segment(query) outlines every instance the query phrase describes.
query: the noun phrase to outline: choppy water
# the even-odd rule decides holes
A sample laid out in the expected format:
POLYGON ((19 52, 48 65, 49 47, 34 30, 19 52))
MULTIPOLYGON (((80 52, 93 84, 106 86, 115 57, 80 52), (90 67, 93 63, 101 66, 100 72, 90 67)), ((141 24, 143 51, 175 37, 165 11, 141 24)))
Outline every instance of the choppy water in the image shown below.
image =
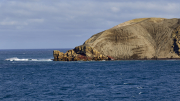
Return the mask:
MULTIPOLYGON (((49 49, 45 49, 43 50, 0 50, 0 100, 5 101, 14 101, 12 100, 21 101, 62 101, 157 101, 161 100, 174 101, 178 101, 180 98, 180 61, 176 60, 167 61, 157 61, 153 60, 149 61, 96 61, 84 62, 80 61, 74 62, 63 62, 51 61, 53 50, 49 49)), ((60 50, 65 52, 67 50, 60 50)))

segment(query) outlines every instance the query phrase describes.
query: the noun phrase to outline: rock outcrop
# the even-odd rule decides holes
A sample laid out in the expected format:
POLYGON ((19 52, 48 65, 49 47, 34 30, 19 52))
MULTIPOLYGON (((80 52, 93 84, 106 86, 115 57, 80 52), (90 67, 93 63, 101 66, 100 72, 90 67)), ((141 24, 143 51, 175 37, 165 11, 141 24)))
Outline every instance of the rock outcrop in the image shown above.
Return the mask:
POLYGON ((94 35, 86 41, 85 41, 83 45, 75 47, 74 49, 70 50, 65 53, 55 50, 54 53, 54 61, 77 61, 82 60, 86 61, 91 60, 119 60, 140 59, 148 59, 169 58, 180 58, 180 19, 174 18, 175 19, 155 18, 139 18, 141 19, 136 19, 125 22, 118 25, 112 28, 99 33, 94 35))
POLYGON ((106 56, 102 55, 102 54, 95 50, 91 47, 86 46, 82 45, 82 46, 75 47, 73 50, 69 50, 65 53, 63 53, 57 50, 54 50, 54 54, 53 52, 54 57, 54 61, 81 61, 79 60, 86 61, 97 60, 95 61, 100 60, 110 60, 113 58, 106 56))

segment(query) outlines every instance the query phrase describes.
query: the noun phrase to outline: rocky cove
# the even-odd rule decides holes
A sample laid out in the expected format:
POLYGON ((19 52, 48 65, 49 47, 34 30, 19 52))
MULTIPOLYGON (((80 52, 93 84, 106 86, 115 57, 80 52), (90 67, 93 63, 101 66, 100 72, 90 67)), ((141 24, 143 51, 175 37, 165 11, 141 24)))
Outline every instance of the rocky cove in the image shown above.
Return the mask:
POLYGON ((96 60, 94 61, 103 60, 141 60, 146 59, 144 60, 159 59, 180 59, 179 54, 180 56, 180 19, 175 18, 171 19, 159 18, 140 18, 138 19, 134 19, 120 24, 109 29, 96 34, 92 36, 92 37, 85 41, 83 45, 78 46, 71 50, 69 50, 65 53, 63 53, 57 50, 54 50, 53 54, 54 58, 54 61, 87 61, 96 60))

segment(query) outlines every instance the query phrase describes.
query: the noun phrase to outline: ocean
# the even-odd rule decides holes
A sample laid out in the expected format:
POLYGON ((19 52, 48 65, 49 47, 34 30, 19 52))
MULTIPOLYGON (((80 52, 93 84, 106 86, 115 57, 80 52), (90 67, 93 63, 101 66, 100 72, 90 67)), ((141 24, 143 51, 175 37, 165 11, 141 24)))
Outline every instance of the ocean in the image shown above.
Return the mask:
MULTIPOLYGON (((56 61, 52 61, 53 57, 53 49, 18 49, 14 50, 0 50, 0 101, 178 101, 180 98, 180 60, 137 60, 125 61, 121 60, 117 61, 74 61, 68 62, 56 61)), ((65 52, 69 49, 58 49, 63 52, 65 52)))

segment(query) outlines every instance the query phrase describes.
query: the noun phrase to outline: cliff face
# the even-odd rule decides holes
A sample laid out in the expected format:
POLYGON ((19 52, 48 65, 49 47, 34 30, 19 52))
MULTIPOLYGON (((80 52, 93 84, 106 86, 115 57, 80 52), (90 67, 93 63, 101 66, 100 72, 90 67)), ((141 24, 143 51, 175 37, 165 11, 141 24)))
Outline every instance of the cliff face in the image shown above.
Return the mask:
MULTIPOLYGON (((132 59, 141 59, 162 58, 179 58, 180 52, 180 19, 176 19, 152 18, 139 18, 141 19, 136 19, 128 21, 124 23, 122 23, 112 28, 99 33, 94 35, 86 41, 85 41, 83 45, 79 46, 74 49, 69 51, 73 51, 73 55, 70 56, 76 58, 77 56, 77 59, 79 55, 86 57, 87 58, 83 60, 108 60, 115 59, 119 60, 132 59)), ((60 55, 54 55, 54 60, 57 60, 62 61, 57 57, 60 55)), ((80 58, 76 60, 82 60, 84 59, 80 58)))

